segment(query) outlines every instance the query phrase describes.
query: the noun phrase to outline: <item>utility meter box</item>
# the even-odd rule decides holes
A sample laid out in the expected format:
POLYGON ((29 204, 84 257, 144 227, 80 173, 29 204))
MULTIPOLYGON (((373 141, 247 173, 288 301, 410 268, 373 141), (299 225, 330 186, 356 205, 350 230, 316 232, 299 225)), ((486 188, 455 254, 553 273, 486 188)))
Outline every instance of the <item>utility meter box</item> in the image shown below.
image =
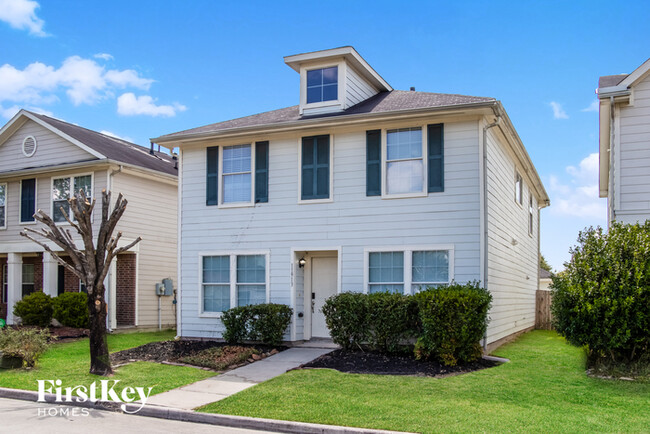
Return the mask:
POLYGON ((168 296, 174 295, 173 294, 173 280, 170 278, 164 278, 162 282, 164 286, 164 291, 163 295, 168 296))
POLYGON ((165 288, 163 284, 161 283, 156 283, 155 286, 156 295, 159 296, 165 295, 165 288))

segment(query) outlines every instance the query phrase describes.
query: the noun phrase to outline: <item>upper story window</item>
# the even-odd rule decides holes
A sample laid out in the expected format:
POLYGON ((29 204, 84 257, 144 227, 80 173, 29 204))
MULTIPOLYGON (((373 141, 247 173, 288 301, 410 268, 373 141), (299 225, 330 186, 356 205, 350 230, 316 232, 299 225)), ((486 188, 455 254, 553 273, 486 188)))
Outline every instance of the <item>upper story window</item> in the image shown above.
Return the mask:
POLYGON ((330 135, 302 137, 301 154, 301 188, 300 200, 329 199, 330 195, 331 168, 330 159, 330 135))
POLYGON ((424 169, 422 132, 422 128, 404 128, 400 129, 388 130, 386 134, 386 188, 387 194, 398 194, 423 192, 424 182, 424 169))
POLYGON ((36 179, 32 178, 33 179, 25 179, 21 180, 21 189, 20 222, 22 223, 35 221, 34 217, 33 217, 36 211, 36 179))
POLYGON ((7 184, 0 184, 0 229, 5 228, 6 228, 6 202, 7 188, 7 184))
POLYGON ((251 144, 242 145, 228 146, 223 148, 223 166, 222 170, 223 182, 223 203, 251 202, 252 188, 251 155, 251 144))
POLYGON ((534 235, 533 234, 534 215, 534 211, 533 198, 532 192, 530 192, 529 201, 529 210, 528 214, 529 219, 528 224, 528 231, 530 236, 534 235))
POLYGON ((524 204, 523 203, 523 183, 521 175, 517 172, 516 171, 515 178, 515 201, 520 205, 524 204))
POLYGON ((338 100, 338 66, 311 70, 306 72, 307 78, 307 96, 306 100, 307 104, 334 100, 338 100))
POLYGON ((92 198, 92 174, 57 178, 52 178, 52 217, 55 222, 65 222, 66 220, 61 210, 61 207, 72 220, 73 216, 70 215, 70 209, 68 201, 76 192, 83 190, 87 198, 92 198))

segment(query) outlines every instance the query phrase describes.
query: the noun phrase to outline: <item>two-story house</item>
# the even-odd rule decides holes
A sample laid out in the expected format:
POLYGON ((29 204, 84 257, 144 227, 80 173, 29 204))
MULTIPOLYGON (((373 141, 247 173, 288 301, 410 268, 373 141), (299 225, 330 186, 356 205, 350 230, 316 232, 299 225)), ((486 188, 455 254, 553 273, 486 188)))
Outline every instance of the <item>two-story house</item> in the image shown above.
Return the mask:
MULTIPOLYGON (((131 327, 153 328, 161 325, 175 326, 175 307, 171 296, 157 297, 155 285, 165 278, 176 279, 177 231, 177 163, 171 156, 43 115, 21 110, 0 131, 0 279, 2 283, 0 297, 0 317, 14 324, 13 305, 32 291, 42 291, 52 296, 71 291, 84 291, 79 279, 58 263, 38 245, 18 234, 23 228, 40 226, 33 216, 37 209, 42 209, 63 226, 69 226, 60 210, 68 207, 67 200, 76 191, 84 189, 87 195, 98 200, 97 209, 101 209, 102 189, 113 191, 113 202, 120 191, 128 201, 128 206, 114 233, 121 230, 125 244, 140 236, 144 239, 130 251, 115 258, 106 282, 108 307, 108 326, 112 329, 131 327)), ((101 220, 100 215, 94 214, 95 235, 101 220)), ((56 252, 60 250, 52 243, 50 247, 56 252)))
POLYGON ((300 101, 298 105, 161 136, 151 142, 179 148, 180 255, 179 259, 180 303, 178 335, 190 338, 219 338, 222 332, 221 312, 238 305, 268 302, 288 304, 295 310, 287 339, 294 341, 329 336, 321 308, 328 296, 345 291, 414 293, 427 286, 479 280, 495 295, 486 343, 493 347, 515 333, 533 328, 535 317, 535 292, 538 286, 539 210, 550 203, 544 187, 522 143, 500 102, 493 98, 394 90, 351 46, 285 57, 285 63, 300 75, 300 101))
POLYGON ((597 93, 599 100, 599 185, 600 197, 607 197, 608 205, 608 222, 619 221, 626 223, 644 222, 650 218, 650 58, 630 74, 613 75, 600 77, 597 93))

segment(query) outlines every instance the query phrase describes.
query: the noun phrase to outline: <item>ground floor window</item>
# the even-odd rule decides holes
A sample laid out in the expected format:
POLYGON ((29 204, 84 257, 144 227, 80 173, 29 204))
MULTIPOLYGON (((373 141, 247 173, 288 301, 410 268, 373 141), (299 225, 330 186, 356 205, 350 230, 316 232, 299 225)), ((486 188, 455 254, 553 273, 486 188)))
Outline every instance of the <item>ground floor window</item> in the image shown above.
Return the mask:
POLYGON ((411 294, 418 292, 427 288, 450 283, 453 277, 453 249, 450 245, 442 247, 400 249, 370 249, 366 251, 367 276, 366 287, 368 293, 385 292, 411 294))
POLYGON ((5 304, 7 303, 8 291, 8 280, 7 276, 8 270, 8 265, 4 264, 2 268, 2 284, 0 289, 1 291, 1 297, 0 302, 1 302, 5 304))
POLYGON ((225 311, 235 306, 261 304, 267 302, 268 274, 268 254, 251 254, 245 253, 237 254, 229 253, 229 254, 202 256, 201 261, 202 268, 201 275, 202 300, 201 313, 217 313, 225 311))
POLYGON ((35 268, 33 264, 22 264, 22 296, 23 298, 30 294, 34 292, 35 288, 35 278, 34 280, 35 272, 35 268))

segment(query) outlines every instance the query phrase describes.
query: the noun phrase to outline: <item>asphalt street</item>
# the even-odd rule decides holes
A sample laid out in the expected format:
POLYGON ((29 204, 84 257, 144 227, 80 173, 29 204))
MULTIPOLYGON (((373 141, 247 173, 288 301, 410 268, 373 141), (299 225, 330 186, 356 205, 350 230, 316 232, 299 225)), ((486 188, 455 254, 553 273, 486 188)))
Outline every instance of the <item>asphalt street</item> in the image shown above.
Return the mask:
POLYGON ((27 401, 0 398, 0 432, 15 433, 45 433, 49 434, 62 433, 86 433, 91 432, 95 434, 153 433, 195 434, 210 433, 238 434, 261 433, 268 433, 268 431, 261 431, 232 428, 211 425, 167 420, 77 407, 47 404, 27 401))

